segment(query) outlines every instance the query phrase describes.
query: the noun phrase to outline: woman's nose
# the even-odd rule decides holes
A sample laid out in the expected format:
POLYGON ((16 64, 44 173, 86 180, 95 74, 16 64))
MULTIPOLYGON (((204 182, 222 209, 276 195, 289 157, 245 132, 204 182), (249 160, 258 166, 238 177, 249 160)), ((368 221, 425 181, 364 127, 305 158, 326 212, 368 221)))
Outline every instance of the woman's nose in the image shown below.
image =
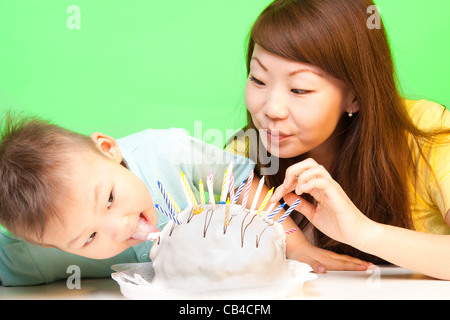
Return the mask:
POLYGON ((273 89, 267 93, 266 104, 265 102, 264 111, 266 116, 272 119, 283 119, 288 116, 288 112, 287 99, 282 91, 278 89, 273 89))

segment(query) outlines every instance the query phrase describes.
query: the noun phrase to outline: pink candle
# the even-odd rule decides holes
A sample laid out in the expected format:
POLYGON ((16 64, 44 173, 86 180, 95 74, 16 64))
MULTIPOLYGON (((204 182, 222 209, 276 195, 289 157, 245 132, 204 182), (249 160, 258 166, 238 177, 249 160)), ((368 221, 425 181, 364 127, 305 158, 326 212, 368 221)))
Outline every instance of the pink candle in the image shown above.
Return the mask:
POLYGON ((234 176, 232 172, 230 174, 230 179, 229 196, 230 202, 233 201, 235 192, 234 191, 234 176))
POLYGON ((244 196, 242 204, 242 208, 246 208, 247 202, 248 202, 248 198, 252 183, 254 175, 254 171, 252 170, 247 180, 247 182, 244 193, 244 196))
POLYGON ((207 185, 209 196, 209 200, 210 204, 214 205, 215 203, 214 197, 213 182, 213 174, 211 169, 210 172, 208 176, 207 185))

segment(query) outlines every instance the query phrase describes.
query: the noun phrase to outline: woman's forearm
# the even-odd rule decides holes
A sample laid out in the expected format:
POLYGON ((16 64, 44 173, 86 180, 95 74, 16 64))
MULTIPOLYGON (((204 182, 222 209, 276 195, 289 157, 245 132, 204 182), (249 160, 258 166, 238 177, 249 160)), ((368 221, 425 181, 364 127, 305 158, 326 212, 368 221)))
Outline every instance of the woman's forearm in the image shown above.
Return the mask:
POLYGON ((376 223, 372 221, 367 227, 367 232, 368 236, 364 237, 362 241, 355 241, 355 247, 366 252, 382 258, 396 265, 422 273, 435 278, 446 280, 450 280, 450 235, 444 235, 428 234, 383 224, 376 223))

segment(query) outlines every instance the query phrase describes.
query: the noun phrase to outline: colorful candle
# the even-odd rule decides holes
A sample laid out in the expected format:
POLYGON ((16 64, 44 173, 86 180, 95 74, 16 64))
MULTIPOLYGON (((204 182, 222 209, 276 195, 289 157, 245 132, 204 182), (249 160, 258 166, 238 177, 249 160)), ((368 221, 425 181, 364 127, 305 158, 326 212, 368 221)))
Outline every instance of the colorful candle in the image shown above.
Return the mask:
POLYGON ((230 176, 232 172, 232 161, 229 166, 225 172, 222 186, 221 193, 220 201, 221 203, 225 203, 227 197, 229 186, 230 180, 230 176))
POLYGON ((282 216, 277 222, 280 223, 282 223, 292 212, 301 201, 300 199, 297 199, 290 207, 282 216))
POLYGON ((254 211, 259 200, 259 198, 262 188, 264 184, 264 177, 265 179, 264 175, 260 181, 251 206, 250 212, 252 212, 254 211))
POLYGON ((273 212, 267 215, 266 219, 271 219, 276 215, 283 209, 286 204, 287 203, 282 203, 284 204, 279 205, 273 212))
POLYGON ((248 200, 249 194, 251 187, 254 175, 254 171, 252 170, 247 180, 246 187, 245 186, 244 196, 242 204, 242 208, 246 208, 246 207, 248 200))
POLYGON ((286 231, 285 230, 285 234, 288 234, 286 235, 294 233, 300 229, 298 228, 293 228, 291 229, 290 229, 286 231))
POLYGON ((214 197, 213 180, 213 174, 211 169, 210 172, 208 176, 207 185, 209 196, 209 202, 214 208, 215 202, 214 197))
POLYGON ((233 198, 234 200, 234 193, 235 195, 234 186, 234 176, 232 172, 230 174, 229 191, 229 198, 231 202, 232 200, 233 198))
POLYGON ((267 211, 266 212, 266 216, 270 215, 273 210, 275 207, 277 203, 272 203, 269 207, 267 211))
POLYGON ((182 212, 176 203, 169 194, 168 194, 160 181, 157 181, 158 187, 165 202, 166 202, 167 206, 172 214, 174 214, 174 215, 180 212, 182 212))
POLYGON ((226 207, 225 218, 224 224, 226 228, 229 225, 230 221, 230 208, 231 206, 230 201, 227 201, 226 207))
POLYGON ((238 199, 245 185, 245 179, 240 185, 234 197, 234 199, 232 199, 232 204, 236 203, 236 202, 238 199))
POLYGON ((155 204, 156 208, 158 209, 170 219, 179 225, 182 223, 175 217, 176 216, 168 212, 161 206, 157 204, 155 204))
POLYGON ((184 173, 182 171, 181 174, 181 179, 182 183, 184 186, 185 195, 189 205, 194 207, 194 210, 198 209, 198 205, 191 188, 184 173))
POLYGON ((273 193, 274 189, 273 187, 271 190, 269 190, 267 194, 261 204, 257 211, 257 215, 261 215, 262 212, 266 206, 269 200, 273 193))
POLYGON ((200 180, 199 183, 200 194, 201 202, 202 204, 206 204, 205 200, 205 196, 204 187, 202 180, 200 180))
POLYGON ((228 175, 228 170, 225 171, 223 182, 222 185, 220 200, 219 201, 224 203, 225 201, 224 197, 226 197, 225 190, 225 186, 227 181, 228 175))

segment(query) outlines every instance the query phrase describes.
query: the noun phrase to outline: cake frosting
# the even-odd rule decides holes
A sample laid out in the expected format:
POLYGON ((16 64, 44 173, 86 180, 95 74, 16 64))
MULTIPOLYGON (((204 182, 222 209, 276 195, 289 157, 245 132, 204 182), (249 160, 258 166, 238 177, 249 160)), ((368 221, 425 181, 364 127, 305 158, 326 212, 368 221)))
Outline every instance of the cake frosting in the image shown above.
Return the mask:
POLYGON ((265 213, 250 212, 236 204, 200 204, 195 211, 193 206, 188 207, 177 215, 176 219, 170 221, 161 232, 159 238, 154 241, 150 254, 155 274, 152 285, 175 289, 208 290, 252 286, 290 279, 290 273, 289 265, 286 257, 285 232, 279 223, 264 218, 265 213), (229 209, 227 214, 227 205, 229 209))

